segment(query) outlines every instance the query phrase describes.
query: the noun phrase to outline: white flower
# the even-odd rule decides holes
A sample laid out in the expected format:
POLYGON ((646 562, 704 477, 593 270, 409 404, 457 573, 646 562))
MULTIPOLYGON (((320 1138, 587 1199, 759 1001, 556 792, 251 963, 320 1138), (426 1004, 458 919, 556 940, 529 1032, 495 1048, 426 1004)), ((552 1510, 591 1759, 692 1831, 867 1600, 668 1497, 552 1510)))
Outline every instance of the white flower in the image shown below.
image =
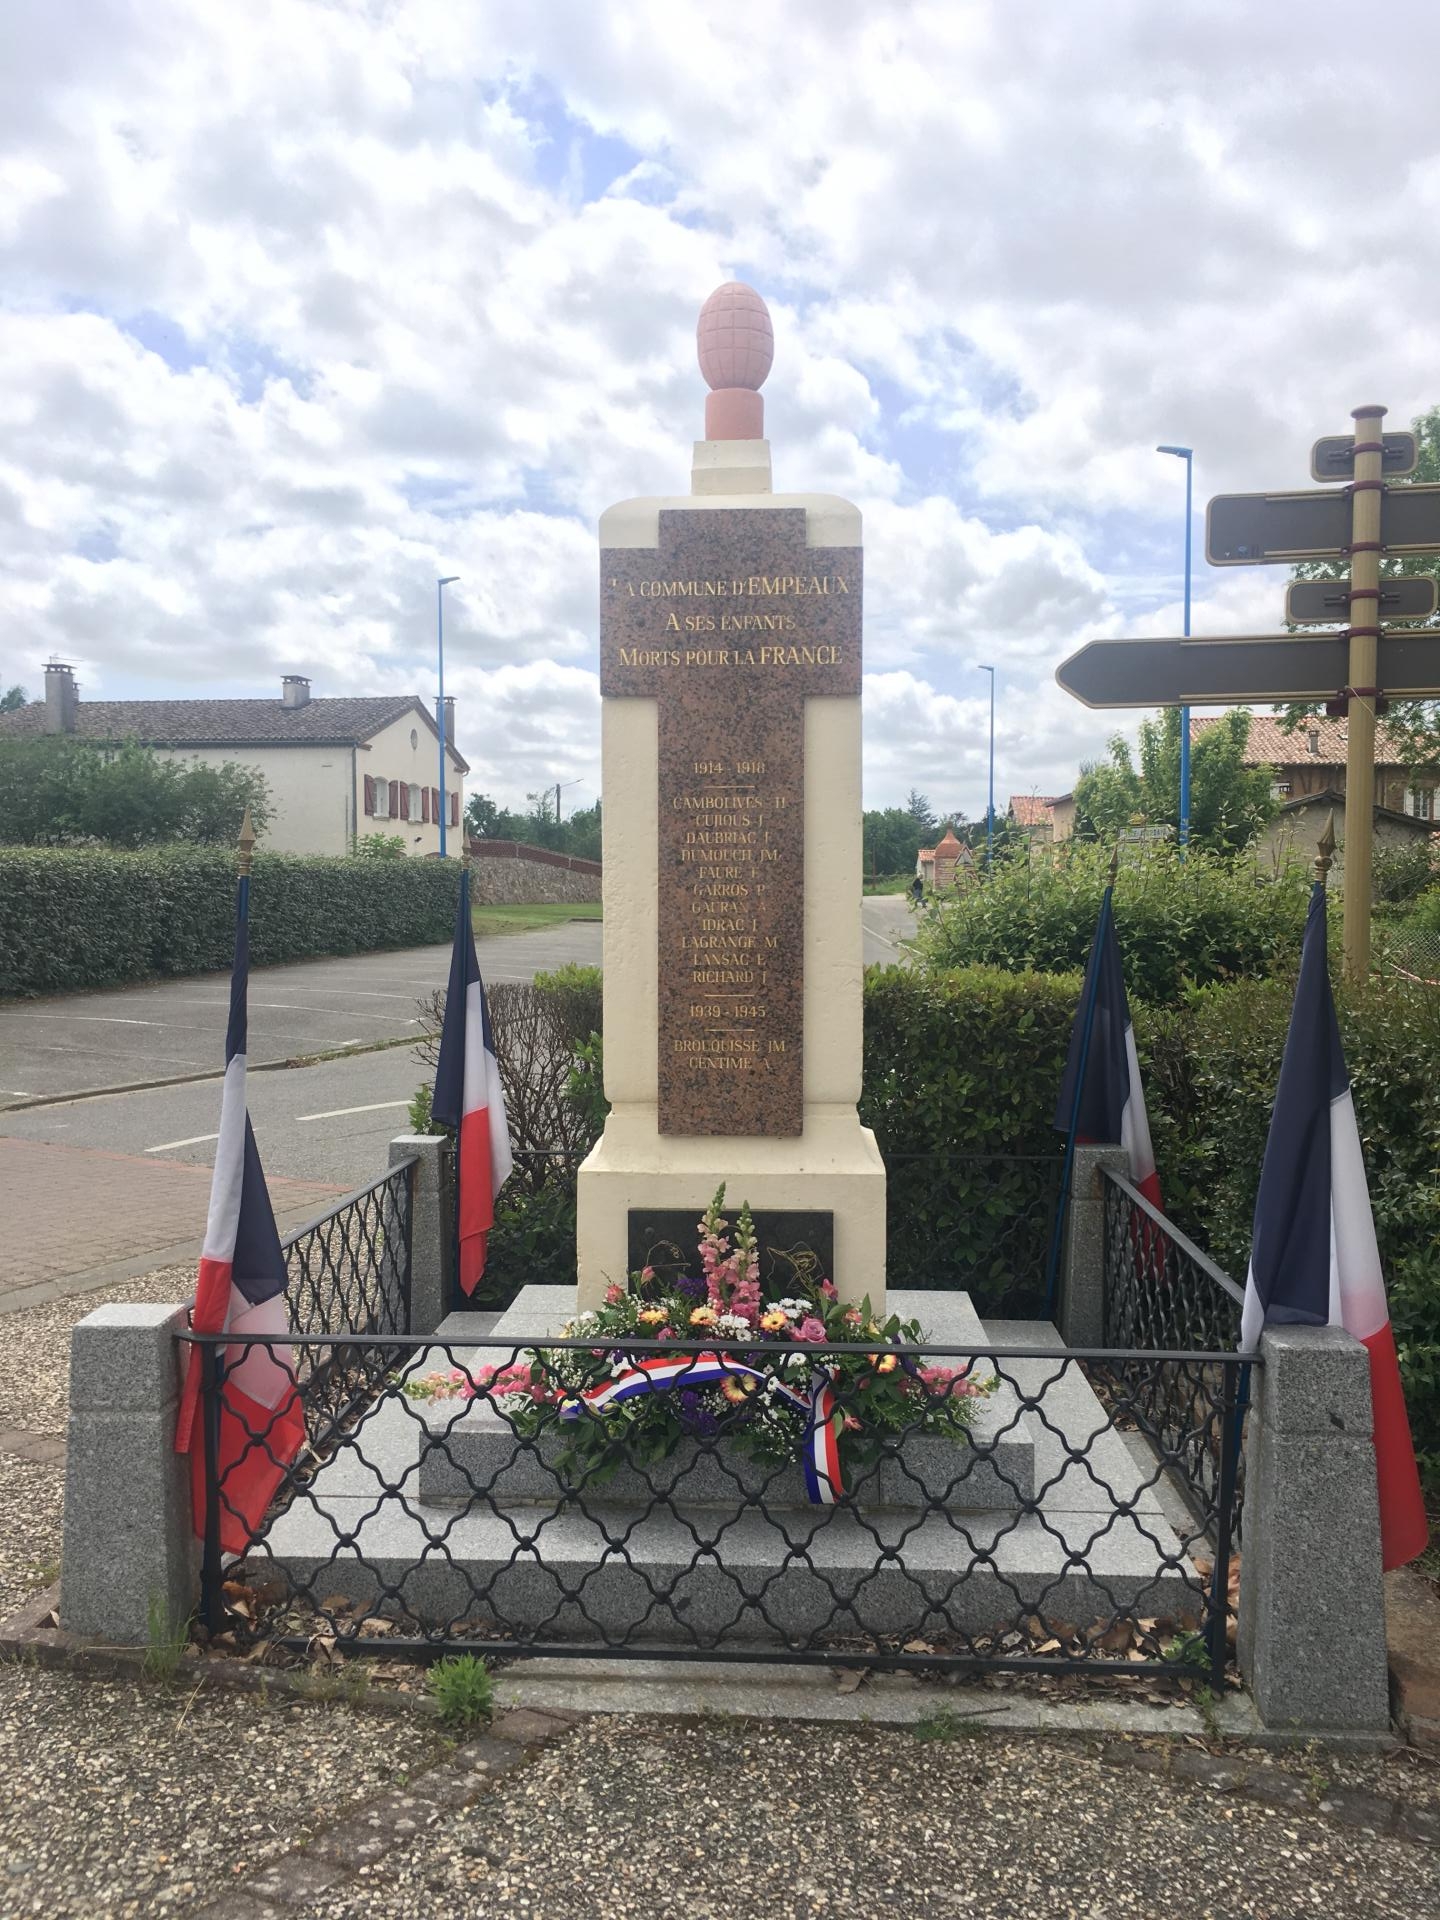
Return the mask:
POLYGON ((743 1337, 751 1331, 749 1323, 743 1316, 733 1313, 720 1314, 715 1323, 715 1332, 726 1336, 737 1338, 743 1337))

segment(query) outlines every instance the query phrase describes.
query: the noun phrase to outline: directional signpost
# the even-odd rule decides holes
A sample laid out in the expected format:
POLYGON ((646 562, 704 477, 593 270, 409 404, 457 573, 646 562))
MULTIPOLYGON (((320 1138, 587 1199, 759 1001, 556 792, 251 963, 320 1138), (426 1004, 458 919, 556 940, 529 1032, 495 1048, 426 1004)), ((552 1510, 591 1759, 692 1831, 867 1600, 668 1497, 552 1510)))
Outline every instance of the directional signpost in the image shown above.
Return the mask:
POLYGON ((1436 613, 1436 581, 1425 576, 1380 580, 1381 556, 1440 553, 1440 485, 1386 487, 1384 476, 1412 473, 1418 457, 1413 433, 1380 434, 1383 406, 1355 409, 1356 433, 1318 440, 1311 454, 1315 478, 1349 483, 1335 490, 1217 496, 1207 509, 1206 554, 1212 565, 1244 565, 1349 558, 1350 579, 1290 583, 1285 617, 1296 625, 1344 624, 1339 633, 1094 641, 1063 662, 1055 677, 1068 692, 1095 708, 1326 699, 1348 714, 1346 872, 1344 937, 1347 971, 1362 978, 1369 969, 1377 703, 1387 694, 1408 698, 1440 698, 1440 632, 1391 632, 1380 620, 1427 620, 1436 613))

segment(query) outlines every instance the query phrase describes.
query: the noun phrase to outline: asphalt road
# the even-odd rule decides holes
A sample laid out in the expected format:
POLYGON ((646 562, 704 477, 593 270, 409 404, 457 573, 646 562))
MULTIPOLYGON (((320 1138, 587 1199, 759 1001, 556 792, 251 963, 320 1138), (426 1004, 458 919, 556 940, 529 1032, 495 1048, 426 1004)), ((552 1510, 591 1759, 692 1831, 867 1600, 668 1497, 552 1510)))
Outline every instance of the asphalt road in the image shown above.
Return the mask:
MULTIPOLYGON (((229 987, 224 974, 208 974, 174 981, 0 1005, 0 1109, 23 1097, 58 1095, 220 1069, 229 987)), ((420 1000, 445 981, 449 944, 253 970, 249 996, 249 1057, 252 1063, 303 1056, 406 1035, 421 1030, 420 1000)), ((481 971, 487 982, 522 981, 568 962, 600 962, 602 929, 598 922, 575 921, 535 932, 492 936, 476 942, 481 971)), ((865 963, 897 962, 911 923, 904 896, 878 896, 862 901, 865 963)), ((176 1125, 159 1137, 180 1137, 191 1129, 176 1125)), ((395 1080, 378 1073, 376 1084, 392 1090, 395 1080)))

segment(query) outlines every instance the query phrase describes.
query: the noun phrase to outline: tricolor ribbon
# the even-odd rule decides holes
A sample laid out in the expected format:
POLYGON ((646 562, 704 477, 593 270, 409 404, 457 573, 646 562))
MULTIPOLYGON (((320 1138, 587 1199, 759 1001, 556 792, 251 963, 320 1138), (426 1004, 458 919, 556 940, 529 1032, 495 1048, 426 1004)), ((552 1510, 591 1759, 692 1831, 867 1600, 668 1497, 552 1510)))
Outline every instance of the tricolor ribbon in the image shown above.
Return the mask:
POLYGON ((808 1392, 791 1386, 774 1373, 750 1365, 735 1357, 708 1352, 697 1355, 672 1357, 661 1355, 625 1364, 608 1380, 593 1386, 561 1407, 561 1418, 574 1421, 586 1413, 598 1416, 632 1398, 674 1388, 718 1385, 727 1377, 748 1378, 782 1396, 808 1417, 802 1461, 809 1498, 813 1504, 831 1505, 843 1491, 838 1442, 840 1419, 834 1389, 834 1369, 818 1366, 811 1375, 808 1392))

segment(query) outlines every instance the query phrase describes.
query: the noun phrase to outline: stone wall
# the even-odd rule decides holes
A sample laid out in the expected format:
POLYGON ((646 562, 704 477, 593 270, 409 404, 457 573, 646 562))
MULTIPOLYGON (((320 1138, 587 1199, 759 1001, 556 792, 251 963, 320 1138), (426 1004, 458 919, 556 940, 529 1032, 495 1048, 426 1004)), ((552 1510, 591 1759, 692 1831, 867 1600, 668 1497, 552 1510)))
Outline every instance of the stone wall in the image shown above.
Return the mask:
POLYGON ((600 902, 602 865, 523 844, 501 840, 471 839, 472 899, 482 904, 561 904, 600 902))

